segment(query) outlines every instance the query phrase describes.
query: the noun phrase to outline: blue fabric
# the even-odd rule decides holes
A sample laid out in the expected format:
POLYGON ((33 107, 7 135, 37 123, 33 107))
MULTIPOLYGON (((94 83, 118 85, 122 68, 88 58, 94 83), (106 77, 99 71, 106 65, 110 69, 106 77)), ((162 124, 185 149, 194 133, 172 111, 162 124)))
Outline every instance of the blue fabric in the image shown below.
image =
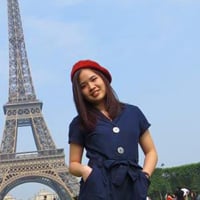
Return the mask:
POLYGON ((81 132, 78 121, 78 117, 74 118, 70 125, 69 132, 69 143, 76 143, 82 145, 86 150, 86 155, 89 160, 89 164, 93 169, 93 171, 85 182, 81 181, 81 186, 79 200, 128 200, 145 200, 146 198, 149 181, 141 170, 141 168, 138 164, 138 144, 140 136, 149 128, 150 124, 140 109, 136 106, 126 104, 122 112, 112 122, 102 115, 99 119, 96 127, 94 131, 90 133, 85 133, 81 132), (116 134, 113 130, 113 127, 118 127, 120 131, 116 134))

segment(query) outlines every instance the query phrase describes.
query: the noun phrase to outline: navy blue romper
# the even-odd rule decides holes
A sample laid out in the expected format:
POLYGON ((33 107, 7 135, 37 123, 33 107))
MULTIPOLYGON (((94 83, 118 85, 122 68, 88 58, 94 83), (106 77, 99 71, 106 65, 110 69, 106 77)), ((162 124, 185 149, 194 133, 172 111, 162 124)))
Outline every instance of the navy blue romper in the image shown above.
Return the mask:
POLYGON ((84 133, 80 131, 77 117, 74 118, 70 124, 69 131, 69 143, 74 143, 79 144, 86 149, 86 156, 88 157, 89 161, 88 165, 92 167, 93 170, 85 182, 81 178, 80 185, 80 189, 79 200, 146 200, 147 193, 150 182, 142 171, 142 169, 138 163, 138 144, 140 136, 148 129, 150 125, 146 118, 139 108, 136 106, 125 104, 125 107, 118 117, 116 117, 112 122, 103 115, 98 120, 95 130, 90 133, 84 133))

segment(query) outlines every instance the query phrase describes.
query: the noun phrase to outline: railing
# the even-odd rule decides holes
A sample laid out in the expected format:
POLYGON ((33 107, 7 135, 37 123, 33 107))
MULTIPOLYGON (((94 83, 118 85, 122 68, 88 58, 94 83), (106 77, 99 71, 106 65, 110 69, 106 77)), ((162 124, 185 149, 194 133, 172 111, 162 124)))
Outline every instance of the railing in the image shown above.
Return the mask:
POLYGON ((0 153, 0 163, 1 161, 5 161, 10 160, 8 161, 14 160, 29 159, 44 158, 42 157, 48 158, 56 156, 64 156, 64 150, 62 149, 49 149, 51 150, 34 151, 27 152, 13 153, 4 154, 0 153))

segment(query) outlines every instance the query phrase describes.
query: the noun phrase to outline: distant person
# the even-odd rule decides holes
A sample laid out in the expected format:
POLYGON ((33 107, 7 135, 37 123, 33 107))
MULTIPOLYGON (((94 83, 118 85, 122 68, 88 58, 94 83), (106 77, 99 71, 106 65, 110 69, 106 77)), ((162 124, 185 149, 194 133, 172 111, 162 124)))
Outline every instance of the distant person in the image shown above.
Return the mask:
POLYGON ((181 188, 177 188, 176 193, 175 191, 176 200, 185 200, 184 195, 184 191, 181 190, 181 188))
POLYGON ((69 128, 69 141, 70 147, 69 170, 74 176, 82 177, 80 189, 79 200, 146 200, 147 193, 150 182, 149 178, 152 174, 157 164, 157 153, 149 130, 150 124, 140 109, 136 106, 120 102, 116 96, 114 91, 111 86, 111 82, 112 78, 110 72, 95 61, 89 60, 81 60, 74 64, 71 73, 71 77, 73 92, 73 97, 78 114, 71 122, 69 128), (138 161, 138 144, 140 145, 145 155, 143 167, 139 166, 138 161), (84 165, 82 162, 83 153, 84 149, 89 160, 88 164, 84 165))
POLYGON ((197 200, 197 195, 195 191, 190 191, 190 200, 197 200))
POLYGON ((173 200, 174 198, 174 196, 172 194, 168 193, 167 194, 165 199, 168 200, 173 200))

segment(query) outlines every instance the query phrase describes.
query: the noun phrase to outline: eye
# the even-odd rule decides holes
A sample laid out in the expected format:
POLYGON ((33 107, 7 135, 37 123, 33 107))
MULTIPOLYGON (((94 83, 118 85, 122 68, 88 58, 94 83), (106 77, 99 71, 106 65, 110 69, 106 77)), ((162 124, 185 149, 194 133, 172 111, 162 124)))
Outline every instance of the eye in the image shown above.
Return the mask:
POLYGON ((93 82, 99 77, 96 76, 92 76, 90 80, 93 82))
POLYGON ((80 84, 80 88, 83 89, 86 87, 86 84, 80 84))

